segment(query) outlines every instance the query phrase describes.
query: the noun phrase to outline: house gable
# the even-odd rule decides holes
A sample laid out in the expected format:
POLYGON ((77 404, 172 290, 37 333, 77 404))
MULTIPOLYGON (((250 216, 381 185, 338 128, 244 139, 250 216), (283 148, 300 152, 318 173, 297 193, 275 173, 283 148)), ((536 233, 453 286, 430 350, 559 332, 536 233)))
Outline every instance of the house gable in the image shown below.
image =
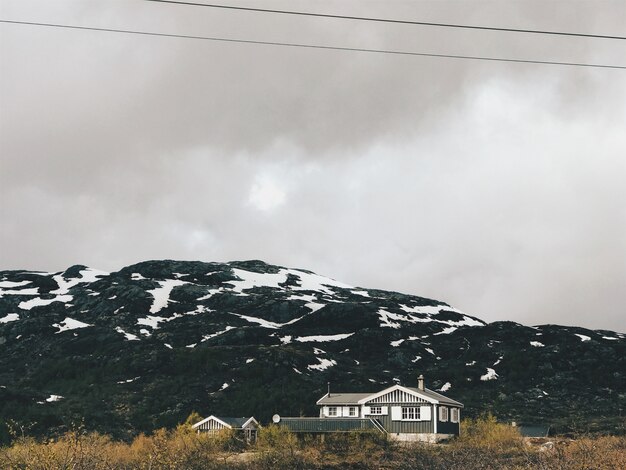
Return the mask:
POLYGON ((241 428, 244 429, 249 428, 247 427, 258 428, 259 426, 259 424, 257 420, 253 417, 251 417, 243 424, 242 424, 241 428))
POLYGON ((425 403, 436 404, 440 402, 426 395, 414 390, 399 385, 395 385, 384 390, 361 399, 358 403, 361 404, 396 403, 425 403))
POLYGON ((227 428, 231 429, 232 427, 231 425, 212 415, 192 425, 192 428, 195 429, 199 428, 203 425, 211 421, 213 421, 217 424, 219 428, 227 428))
POLYGON ((248 428, 255 429, 259 427, 259 423, 254 417, 246 418, 235 418, 217 417, 212 415, 192 425, 193 429, 207 430, 232 429, 246 429, 248 428))

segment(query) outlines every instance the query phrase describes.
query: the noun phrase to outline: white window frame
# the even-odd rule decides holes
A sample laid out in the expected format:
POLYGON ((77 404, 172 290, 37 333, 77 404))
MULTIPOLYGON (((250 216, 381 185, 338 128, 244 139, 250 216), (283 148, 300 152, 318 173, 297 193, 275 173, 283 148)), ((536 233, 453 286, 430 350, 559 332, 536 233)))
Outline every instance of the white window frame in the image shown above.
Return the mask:
POLYGON ((460 410, 457 408, 451 408, 450 418, 451 422, 456 423, 460 422, 459 421, 460 414, 460 410))
POLYGON ((401 421, 421 421, 421 406, 409 406, 411 407, 402 406, 401 413, 401 421))
POLYGON ((370 409, 370 414, 373 415, 382 415, 382 406, 371 406, 370 409))
POLYGON ((357 407, 353 406, 350 406, 348 410, 348 416, 352 417, 356 417, 357 415, 357 407))
POLYGON ((439 409, 439 420, 442 422, 447 422, 449 418, 449 411, 448 407, 442 406, 439 409))
POLYGON ((337 417, 338 415, 338 407, 336 406, 329 406, 328 409, 328 416, 337 417))

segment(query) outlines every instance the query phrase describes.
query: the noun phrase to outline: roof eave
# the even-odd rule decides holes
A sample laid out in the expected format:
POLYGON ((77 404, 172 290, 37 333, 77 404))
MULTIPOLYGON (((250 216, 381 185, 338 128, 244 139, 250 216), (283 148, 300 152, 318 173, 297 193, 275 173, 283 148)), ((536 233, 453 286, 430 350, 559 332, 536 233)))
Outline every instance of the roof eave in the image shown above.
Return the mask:
POLYGON ((328 396, 328 393, 326 394, 319 399, 316 403, 316 404, 320 405, 318 404, 322 404, 322 400, 328 396))
POLYGON ((191 426, 194 429, 201 425, 210 420, 213 419, 218 422, 227 427, 232 429, 232 426, 213 415, 212 415, 208 417, 191 426))

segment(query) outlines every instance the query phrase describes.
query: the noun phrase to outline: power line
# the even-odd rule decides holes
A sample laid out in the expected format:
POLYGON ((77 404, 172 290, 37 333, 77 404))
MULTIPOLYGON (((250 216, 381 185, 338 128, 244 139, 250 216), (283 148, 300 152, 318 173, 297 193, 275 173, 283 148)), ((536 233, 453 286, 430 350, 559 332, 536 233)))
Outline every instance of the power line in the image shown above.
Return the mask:
POLYGON ((31 22, 0 19, 0 23, 69 29, 74 30, 82 30, 152 36, 174 38, 202 40, 219 42, 262 45, 325 50, 345 51, 423 57, 456 59, 498 62, 506 62, 526 64, 534 64, 577 67, 612 69, 626 69, 626 66, 603 64, 597 64, 551 61, 532 60, 479 56, 444 54, 391 50, 346 47, 296 43, 239 39, 231 38, 161 33, 155 32, 119 29, 91 27, 50 23, 31 22))
POLYGON ((603 39, 622 40, 626 40, 626 36, 603 35, 555 31, 526 29, 522 29, 494 27, 458 24, 427 22, 371 17, 366 17, 319 13, 247 7, 216 4, 210 4, 186 1, 164 0, 144 0, 152 2, 191 6, 196 6, 212 8, 277 14, 351 20, 398 24, 453 28, 477 30, 551 35, 603 39))

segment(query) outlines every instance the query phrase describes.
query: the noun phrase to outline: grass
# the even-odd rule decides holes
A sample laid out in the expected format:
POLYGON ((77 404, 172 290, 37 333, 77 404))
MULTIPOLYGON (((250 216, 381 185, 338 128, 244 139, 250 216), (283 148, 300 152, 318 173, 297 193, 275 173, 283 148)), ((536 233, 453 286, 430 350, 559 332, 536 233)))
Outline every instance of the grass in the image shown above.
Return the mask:
POLYGON ((255 446, 249 448, 235 432, 223 432, 213 436, 195 433, 187 422, 172 430, 161 429, 150 435, 139 435, 130 442, 116 441, 105 435, 86 432, 78 428, 55 439, 39 440, 14 433, 13 444, 0 448, 0 468, 32 470, 72 469, 77 470, 144 469, 148 470, 247 469, 383 469, 396 470, 407 469, 421 470, 476 469, 603 470, 626 468, 626 436, 580 436, 574 439, 555 438, 548 444, 542 441, 534 444, 521 437, 516 429, 497 422, 493 416, 486 415, 480 419, 463 421, 461 437, 443 445, 401 444, 385 439, 382 435, 365 432, 326 435, 323 441, 314 436, 297 436, 279 427, 269 426, 261 429, 255 446))

